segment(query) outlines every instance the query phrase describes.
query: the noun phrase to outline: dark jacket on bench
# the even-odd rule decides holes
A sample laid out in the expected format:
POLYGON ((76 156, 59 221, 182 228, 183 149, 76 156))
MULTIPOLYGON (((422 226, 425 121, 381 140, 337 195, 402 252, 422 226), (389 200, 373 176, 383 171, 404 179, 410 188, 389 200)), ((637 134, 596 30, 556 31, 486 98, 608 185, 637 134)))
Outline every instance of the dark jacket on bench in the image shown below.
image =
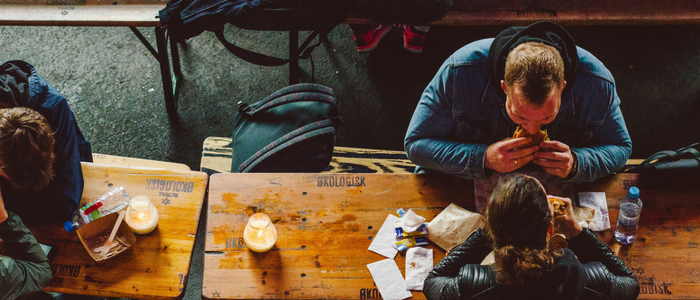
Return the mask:
POLYGON ((497 283, 496 274, 492 266, 479 264, 492 250, 490 239, 485 231, 478 229, 462 244, 457 246, 442 260, 438 263, 425 280, 424 293, 428 300, 500 299, 617 299, 621 300, 636 299, 640 289, 638 281, 632 272, 592 231, 585 229, 577 236, 568 241, 568 249, 564 249, 564 255, 555 259, 552 272, 536 283, 518 287, 508 286, 497 283))
POLYGON ((26 107, 36 111, 46 118, 50 126, 54 131, 55 144, 54 149, 55 159, 53 167, 54 175, 50 183, 40 192, 31 191, 27 192, 15 191, 4 177, 0 177, 0 186, 6 209, 19 215, 26 224, 30 225, 36 223, 55 223, 67 221, 77 209, 81 199, 84 183, 80 161, 92 161, 91 146, 81 132, 65 97, 38 75, 34 67, 24 61, 10 61, 0 65, 0 101, 15 107, 26 107))

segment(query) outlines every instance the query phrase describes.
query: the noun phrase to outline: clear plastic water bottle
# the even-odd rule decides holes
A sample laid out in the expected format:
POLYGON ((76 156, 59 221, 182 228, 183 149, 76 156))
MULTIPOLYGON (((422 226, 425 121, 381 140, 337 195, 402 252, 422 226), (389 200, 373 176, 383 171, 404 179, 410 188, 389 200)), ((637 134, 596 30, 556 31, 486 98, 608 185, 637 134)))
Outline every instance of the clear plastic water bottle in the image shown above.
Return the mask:
POLYGON ((101 196, 92 202, 84 206, 76 211, 71 220, 64 223, 64 228, 69 232, 81 227, 99 218, 124 209, 129 203, 129 198, 128 194, 124 188, 120 186, 101 196))
POLYGON ((615 232, 615 239, 621 244, 631 244, 636 237, 638 226, 639 217, 642 209, 642 202, 639 198, 639 189, 636 187, 631 187, 628 192, 628 195, 621 200, 620 205, 620 212, 615 232))

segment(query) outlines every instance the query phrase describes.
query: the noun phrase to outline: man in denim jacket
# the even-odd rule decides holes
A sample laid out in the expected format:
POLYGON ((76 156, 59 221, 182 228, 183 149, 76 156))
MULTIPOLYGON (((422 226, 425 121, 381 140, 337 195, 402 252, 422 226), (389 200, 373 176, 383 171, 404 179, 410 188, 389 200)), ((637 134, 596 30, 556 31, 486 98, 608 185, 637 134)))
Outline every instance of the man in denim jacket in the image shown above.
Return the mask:
POLYGON ((487 178, 495 171, 505 173, 516 170, 530 162, 542 166, 546 172, 573 182, 589 182, 612 173, 622 168, 631 154, 632 144, 619 106, 620 102, 612 75, 600 61, 584 49, 577 47, 569 34, 559 25, 549 22, 538 22, 526 27, 512 27, 502 32, 494 39, 486 39, 473 42, 460 49, 447 59, 423 93, 410 123, 405 139, 405 147, 408 157, 417 164, 416 173, 447 173, 470 179, 487 178), (528 147, 521 147, 530 142, 530 137, 511 139, 518 124, 531 133, 544 128, 552 140, 528 147))

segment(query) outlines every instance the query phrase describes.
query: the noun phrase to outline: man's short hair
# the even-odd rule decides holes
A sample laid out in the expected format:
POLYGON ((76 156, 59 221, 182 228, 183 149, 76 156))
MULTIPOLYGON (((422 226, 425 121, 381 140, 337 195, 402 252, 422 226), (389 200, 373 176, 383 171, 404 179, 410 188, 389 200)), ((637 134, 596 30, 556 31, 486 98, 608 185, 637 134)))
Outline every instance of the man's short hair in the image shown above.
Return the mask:
POLYGON ((540 105, 544 103, 551 92, 553 88, 559 88, 563 87, 564 81, 564 63, 562 58, 557 49, 551 46, 536 42, 528 42, 519 45, 510 52, 506 61, 504 82, 508 86, 516 86, 521 89, 525 100, 536 105, 540 105))
POLYGON ((54 139, 52 130, 44 117, 37 112, 28 108, 20 107, 0 110, 0 168, 7 175, 12 186, 16 189, 24 191, 32 190, 40 191, 49 183, 53 175, 52 167, 54 160, 54 139))

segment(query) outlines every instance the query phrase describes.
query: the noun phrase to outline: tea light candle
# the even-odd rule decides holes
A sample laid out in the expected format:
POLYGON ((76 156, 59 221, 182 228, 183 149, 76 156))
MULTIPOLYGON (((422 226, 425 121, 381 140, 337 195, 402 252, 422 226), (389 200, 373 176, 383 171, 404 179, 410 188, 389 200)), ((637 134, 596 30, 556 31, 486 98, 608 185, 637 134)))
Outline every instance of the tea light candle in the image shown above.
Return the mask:
POLYGON ((150 201, 148 197, 142 195, 133 197, 130 201, 127 210, 127 216, 125 220, 133 232, 137 234, 147 234, 151 232, 156 228, 159 218, 158 212, 154 205, 150 201))
POLYGON ((269 217, 263 213, 256 213, 251 215, 244 230, 244 241, 249 249, 256 252, 264 252, 269 250, 275 245, 277 237, 277 232, 269 217))

